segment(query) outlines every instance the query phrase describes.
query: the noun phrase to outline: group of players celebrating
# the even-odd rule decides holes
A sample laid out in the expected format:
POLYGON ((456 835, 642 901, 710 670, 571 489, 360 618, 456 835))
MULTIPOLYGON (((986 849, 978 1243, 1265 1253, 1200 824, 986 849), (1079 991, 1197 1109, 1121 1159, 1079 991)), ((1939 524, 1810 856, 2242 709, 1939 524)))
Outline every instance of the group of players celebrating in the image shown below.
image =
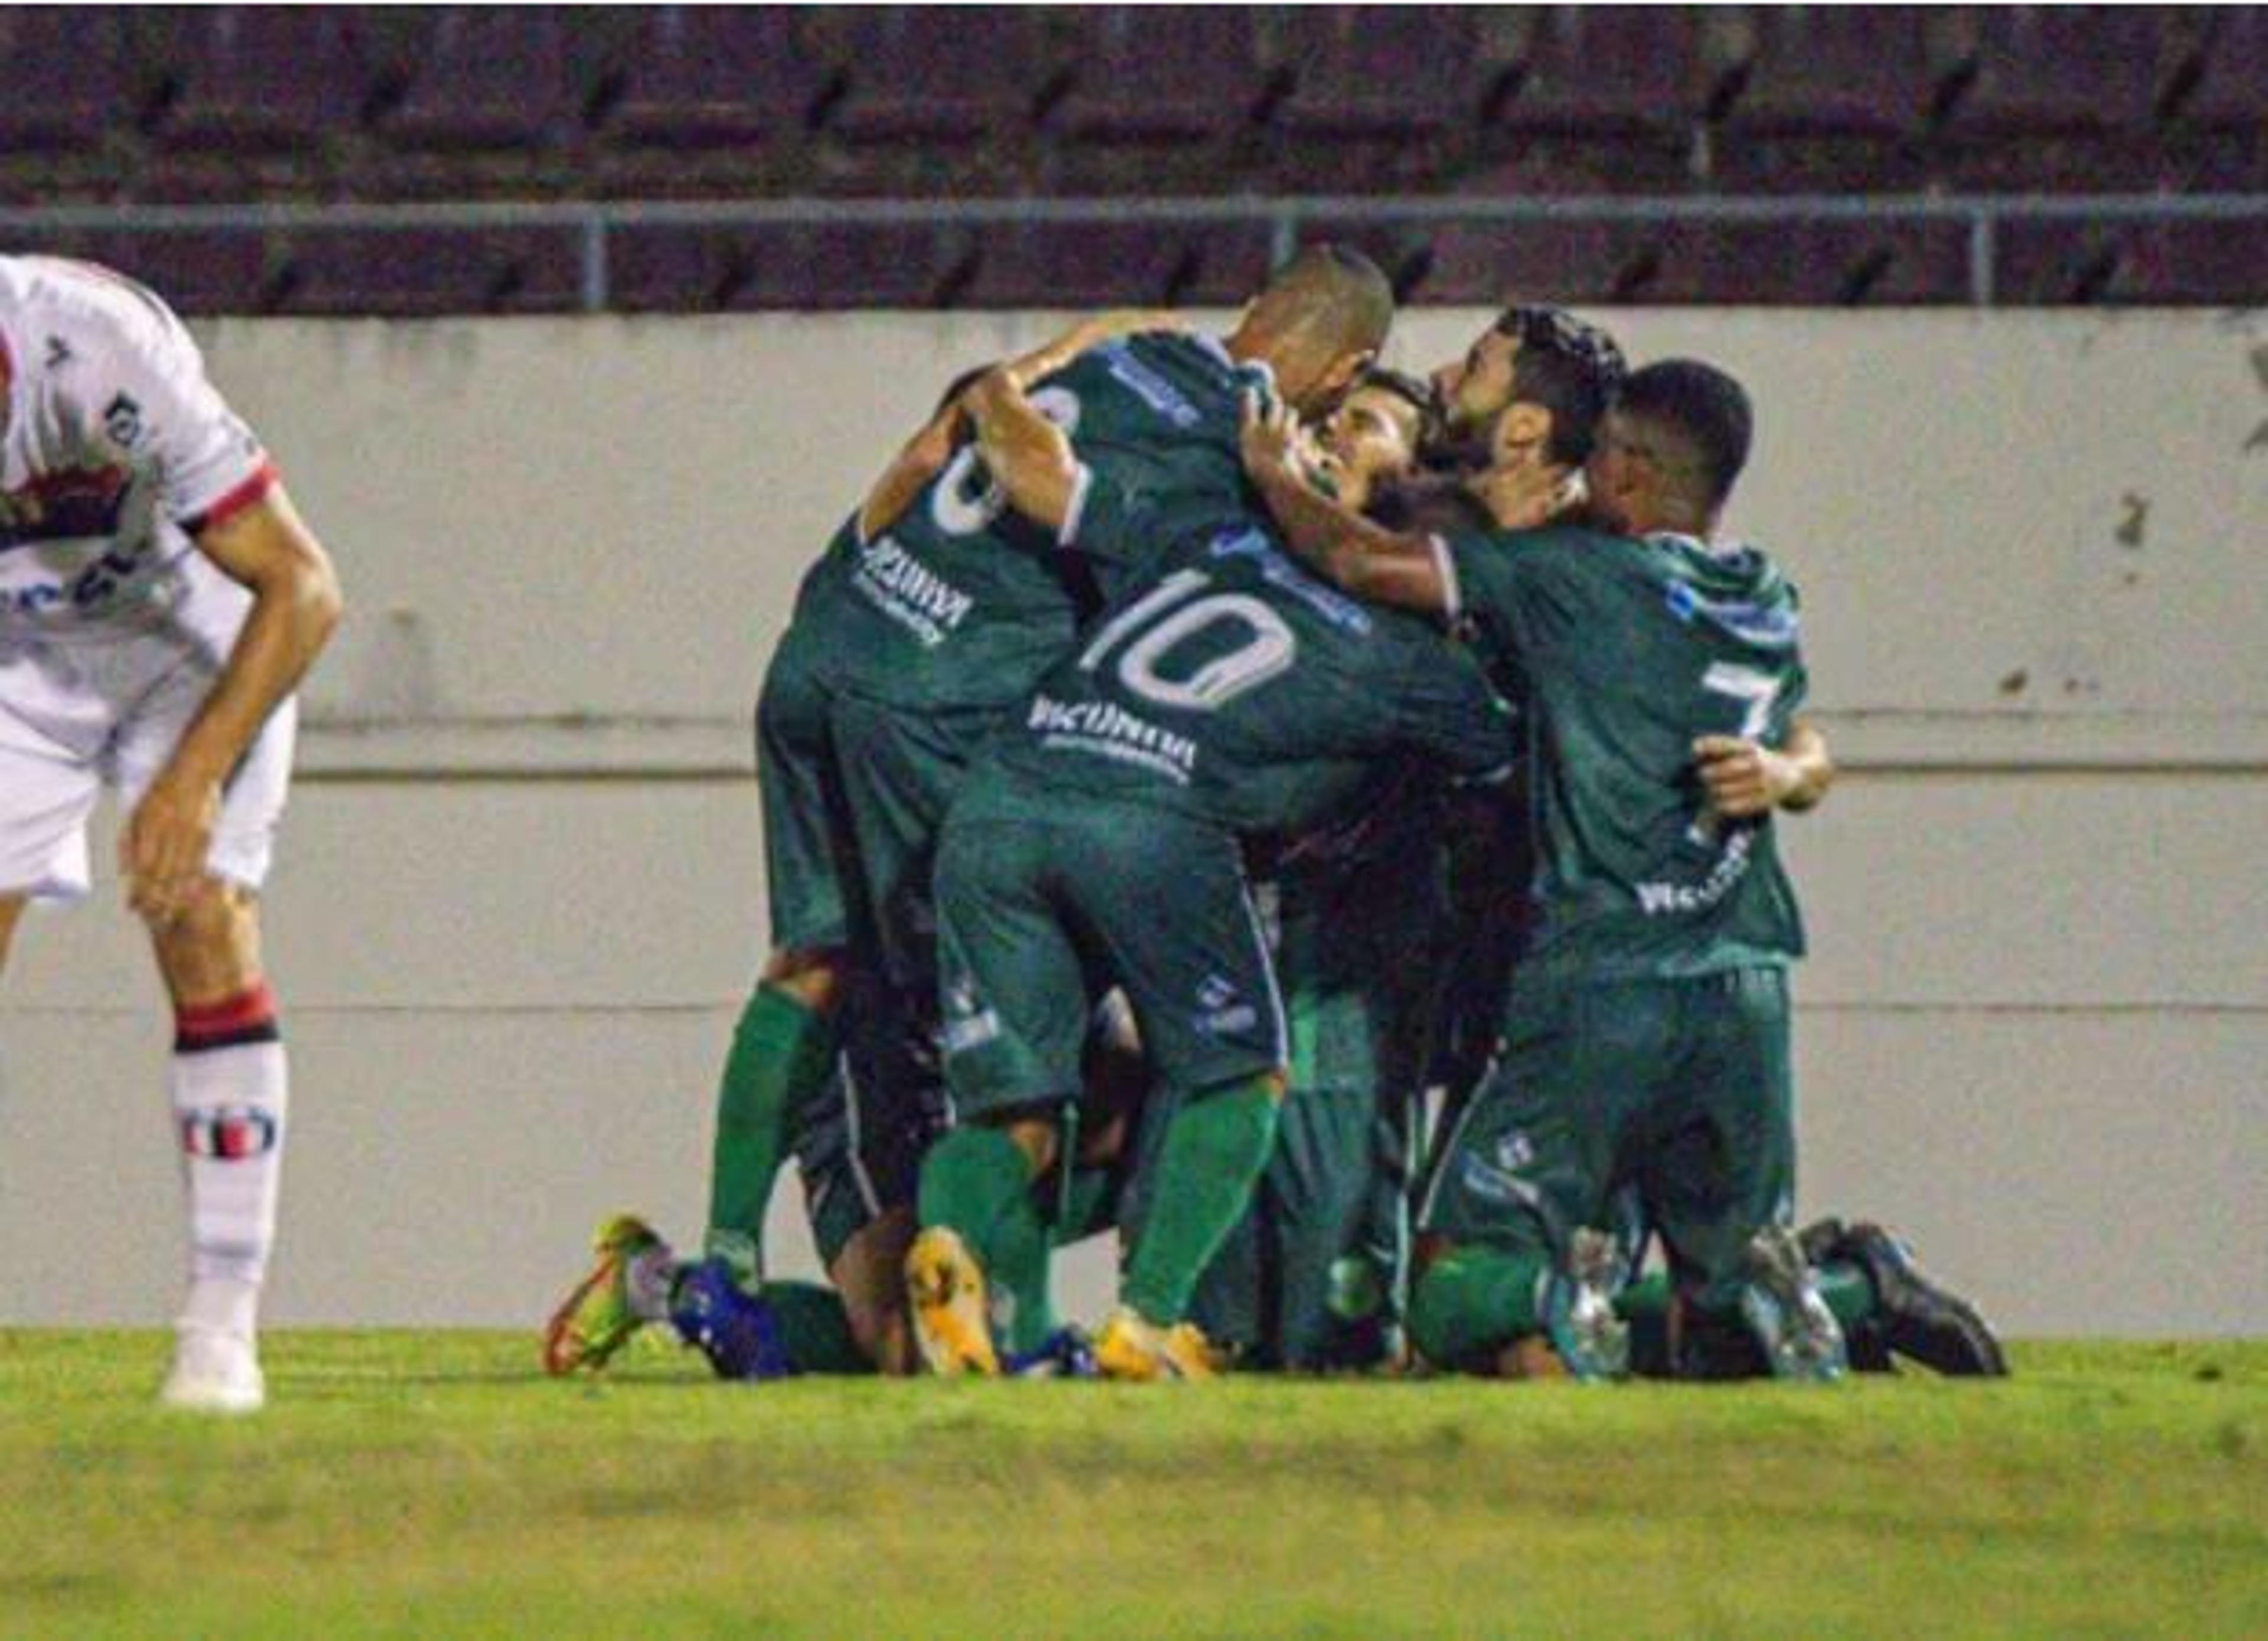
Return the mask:
POLYGON ((1795 591, 1764 554, 1715 537, 1752 436, 1748 396, 1722 370, 1676 358, 1631 370, 1606 331, 1558 308, 1513 306, 1426 383, 1377 366, 1394 310, 1388 282, 1358 254, 1317 246, 1288 261, 1218 340, 1166 313, 1113 313, 953 385, 806 574, 756 714, 772 949, 736 1028, 718 1096, 707 1225, 698 1256, 681 1256, 642 1218, 615 1216, 543 1338, 549 1372, 601 1369, 644 1325, 666 1322, 733 1380, 837 1371, 1206 1379, 1226 1368, 1824 1379, 1905 1360, 1952 1374, 2007 1371, 1990 1328, 1874 1224, 1794 1225, 1788 967, 1804 944, 1773 816, 1818 803, 1833 777, 1824 741, 1797 716, 1806 688, 1795 591), (1119 1302, 1092 1337, 1053 1314, 1052 1251, 1116 1228, 1119 1302), (762 1250, 765 1204, 792 1154, 829 1285, 769 1277, 762 1250))

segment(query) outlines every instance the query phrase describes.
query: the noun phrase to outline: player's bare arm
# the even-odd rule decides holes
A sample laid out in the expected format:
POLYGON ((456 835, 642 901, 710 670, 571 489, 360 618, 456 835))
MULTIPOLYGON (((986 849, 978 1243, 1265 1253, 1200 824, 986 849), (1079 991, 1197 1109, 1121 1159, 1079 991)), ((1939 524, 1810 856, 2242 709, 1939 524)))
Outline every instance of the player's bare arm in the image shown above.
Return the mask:
POLYGON ((1012 368, 990 372, 969 389, 963 402, 975 426, 980 454, 1016 511, 1059 533, 1070 513, 1079 482, 1079 463, 1067 435, 1031 404, 1012 368))
POLYGON ((120 862, 134 909, 161 921, 175 914, 202 876, 224 784, 276 706, 291 693, 327 642, 343 612, 341 592, 331 560, 278 486, 251 505, 199 533, 195 545, 224 571, 253 592, 253 604, 240 634, 209 696, 128 822, 119 844, 120 862))
MULTIPOLYGON (((871 540, 893 525, 923 487, 951 460, 963 427, 964 394, 950 394, 936 412, 902 449, 870 490, 860 509, 858 528, 863 539, 871 540)), ((1188 329, 1188 320, 1168 310, 1116 309, 1092 315, 1049 342, 1000 367, 1020 389, 1062 369, 1086 350, 1123 336, 1149 331, 1188 329)))
POLYGON ((1747 819, 1764 815, 1777 808, 1798 813, 1813 808, 1826 796, 1837 772, 1825 738, 1813 725, 1800 717, 1793 722, 1785 745, 1778 749, 1734 736, 1704 736, 1693 743, 1697 771, 1714 812, 1729 819, 1747 819))
POLYGON ((857 526, 861 538, 870 541, 895 523, 918 492, 952 458, 962 417, 959 397, 952 394, 900 450, 870 489, 861 504, 857 526))
POLYGON ((1009 362, 1005 368, 1018 387, 1025 388, 1070 364, 1077 357, 1093 348, 1133 335, 1159 331, 1188 331, 1191 326, 1185 317, 1167 309, 1108 309, 1077 323, 1066 332, 1038 348, 1009 362))
POLYGON ((1280 401, 1265 404, 1252 397, 1245 406, 1241 448, 1246 470, 1288 544, 1302 561, 1348 592, 1370 600, 1434 614, 1447 612, 1449 594, 1430 537, 1387 529, 1327 497, 1308 482, 1298 458, 1299 433, 1292 412, 1280 401))

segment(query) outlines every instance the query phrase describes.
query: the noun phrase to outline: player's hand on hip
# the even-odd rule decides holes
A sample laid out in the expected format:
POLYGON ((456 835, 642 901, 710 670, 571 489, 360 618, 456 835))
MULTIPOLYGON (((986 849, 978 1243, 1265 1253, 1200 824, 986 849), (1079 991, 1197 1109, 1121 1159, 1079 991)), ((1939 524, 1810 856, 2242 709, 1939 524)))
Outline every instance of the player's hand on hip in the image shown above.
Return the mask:
POLYGON ((1793 791, 1799 776, 1789 759, 1754 740, 1728 736, 1703 736, 1692 744, 1697 771, 1712 811, 1727 819, 1749 819, 1768 814, 1793 791))
POLYGON ((220 791, 217 784, 170 770, 158 775, 133 812, 119 841, 119 865, 126 882, 129 904, 138 915, 155 922, 168 922, 182 911, 193 889, 206 875, 207 859, 219 810, 220 791))

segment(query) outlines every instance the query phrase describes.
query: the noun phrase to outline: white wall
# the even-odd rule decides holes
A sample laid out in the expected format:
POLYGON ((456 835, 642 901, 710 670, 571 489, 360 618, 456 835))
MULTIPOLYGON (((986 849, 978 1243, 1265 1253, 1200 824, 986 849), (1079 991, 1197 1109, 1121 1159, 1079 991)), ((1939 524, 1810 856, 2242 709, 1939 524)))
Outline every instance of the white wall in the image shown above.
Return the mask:
MULTIPOLYGON (((953 371, 1039 335, 1037 319, 862 317, 396 324, 232 321, 204 330, 217 377, 269 441, 347 577, 354 614, 320 674, 269 922, 295 1057, 295 1137, 272 1314, 278 1322, 533 1322, 602 1210, 635 1205, 688 1231, 701 1211, 711 1084, 765 927, 745 711, 801 568, 892 444, 953 371)), ((1646 313, 1616 319, 1637 355, 1696 351, 1742 373, 1762 407, 1759 450, 1734 524, 1778 551, 1804 585, 1816 705, 1852 771, 1826 811, 1790 828, 1816 952, 1798 982, 1807 1203, 1887 1218, 2020 1334, 2268 1332, 2268 316, 1646 313)), ((147 1322, 167 1314, 181 1257, 161 1081, 166 1030, 139 940, 107 885, 92 906, 25 927, 0 1014, 0 1319, 147 1322)), ((1406 320, 1396 353, 1422 366, 1459 350, 1485 315, 1426 312, 1406 320)), ((1073 1306, 1094 1309, 1098 1263, 1073 1269, 1073 1306)))

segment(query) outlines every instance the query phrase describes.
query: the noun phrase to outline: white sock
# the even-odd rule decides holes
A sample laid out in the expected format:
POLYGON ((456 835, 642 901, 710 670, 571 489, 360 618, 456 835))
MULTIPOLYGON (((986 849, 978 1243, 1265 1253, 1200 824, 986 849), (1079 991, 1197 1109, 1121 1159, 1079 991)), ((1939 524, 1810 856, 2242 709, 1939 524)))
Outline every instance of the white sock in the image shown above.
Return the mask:
POLYGON ((180 1012, 169 1082, 187 1187, 190 1249, 190 1287, 180 1325, 250 1336, 256 1328, 258 1302, 274 1238, 288 1095, 288 1060, 276 1025, 274 1001, 262 985, 224 1004, 180 1012))

